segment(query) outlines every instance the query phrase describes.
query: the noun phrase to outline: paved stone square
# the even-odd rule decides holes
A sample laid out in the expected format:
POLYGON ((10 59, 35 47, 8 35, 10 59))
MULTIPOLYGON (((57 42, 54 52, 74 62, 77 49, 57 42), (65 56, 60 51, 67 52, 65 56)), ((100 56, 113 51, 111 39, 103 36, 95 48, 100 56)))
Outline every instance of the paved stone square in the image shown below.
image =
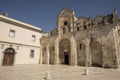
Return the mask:
POLYGON ((74 67, 76 66, 59 65, 17 65, 13 66, 0 66, 0 80, 46 80, 44 79, 46 76, 46 74, 47 72, 50 78, 50 80, 120 80, 120 69, 114 70, 116 69, 107 69, 96 67, 86 67, 87 71, 88 69, 89 74, 87 75, 85 75, 85 67, 80 66, 74 67))

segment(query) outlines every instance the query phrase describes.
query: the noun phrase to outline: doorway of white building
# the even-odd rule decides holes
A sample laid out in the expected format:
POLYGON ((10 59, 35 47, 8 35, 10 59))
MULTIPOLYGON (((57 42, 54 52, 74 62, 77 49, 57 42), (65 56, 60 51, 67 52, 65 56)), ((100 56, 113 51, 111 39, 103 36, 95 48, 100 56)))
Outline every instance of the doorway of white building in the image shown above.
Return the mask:
POLYGON ((13 65, 14 61, 15 51, 13 48, 7 48, 4 53, 3 64, 3 66, 12 65, 13 65))

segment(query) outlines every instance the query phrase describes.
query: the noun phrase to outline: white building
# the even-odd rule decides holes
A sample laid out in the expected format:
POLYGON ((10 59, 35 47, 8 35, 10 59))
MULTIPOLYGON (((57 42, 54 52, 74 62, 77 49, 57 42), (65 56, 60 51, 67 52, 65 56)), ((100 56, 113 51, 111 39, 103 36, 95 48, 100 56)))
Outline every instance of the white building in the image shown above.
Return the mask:
POLYGON ((0 15, 0 65, 6 65, 23 64, 37 64, 39 63, 40 51, 40 39, 42 36, 41 29, 36 27, 22 22, 11 18, 5 15, 0 15))

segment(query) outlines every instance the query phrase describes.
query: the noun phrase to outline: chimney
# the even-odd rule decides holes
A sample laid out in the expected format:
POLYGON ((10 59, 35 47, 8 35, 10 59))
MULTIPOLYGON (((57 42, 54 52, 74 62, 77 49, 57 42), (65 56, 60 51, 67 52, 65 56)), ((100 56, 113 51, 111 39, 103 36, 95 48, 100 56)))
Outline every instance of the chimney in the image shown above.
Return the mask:
POLYGON ((7 17, 8 17, 8 13, 6 12, 1 15, 3 15, 7 17))

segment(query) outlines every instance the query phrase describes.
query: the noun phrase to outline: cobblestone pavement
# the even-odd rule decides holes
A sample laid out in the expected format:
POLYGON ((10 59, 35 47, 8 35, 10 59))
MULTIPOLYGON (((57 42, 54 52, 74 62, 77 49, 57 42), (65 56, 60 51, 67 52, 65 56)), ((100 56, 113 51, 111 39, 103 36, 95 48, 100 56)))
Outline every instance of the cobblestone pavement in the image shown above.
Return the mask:
POLYGON ((116 69, 107 69, 95 67, 85 67, 87 68, 79 66, 75 67, 76 66, 59 65, 16 65, 14 66, 0 66, 0 80, 45 80, 44 78, 46 77, 46 73, 48 73, 48 78, 51 78, 48 80, 120 80, 120 69, 114 70, 116 69), (85 75, 85 69, 87 69, 89 74, 87 75, 85 75))

